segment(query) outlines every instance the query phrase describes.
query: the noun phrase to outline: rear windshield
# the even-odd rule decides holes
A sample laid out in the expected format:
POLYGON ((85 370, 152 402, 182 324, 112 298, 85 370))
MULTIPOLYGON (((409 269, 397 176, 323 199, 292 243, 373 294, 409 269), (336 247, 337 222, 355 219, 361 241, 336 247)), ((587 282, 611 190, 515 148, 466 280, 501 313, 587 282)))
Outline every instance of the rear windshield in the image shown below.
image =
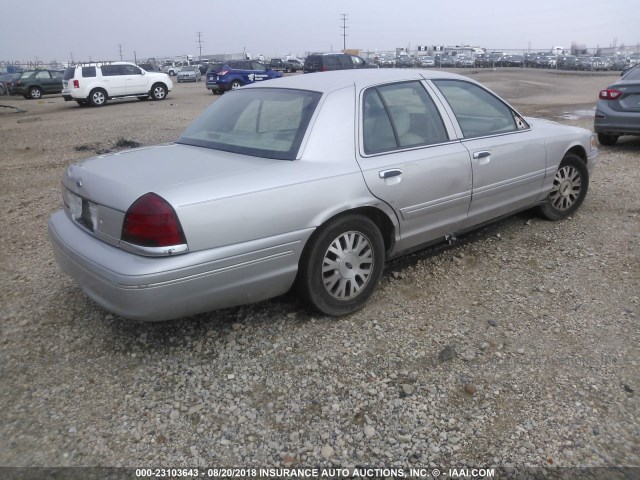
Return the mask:
POLYGON ((640 67, 635 67, 624 75, 623 78, 625 80, 640 80, 640 67))
POLYGON ((229 92, 210 106, 184 133, 178 140, 179 143, 265 158, 289 160, 295 159, 310 120, 321 97, 320 93, 300 90, 261 88, 251 88, 229 92))

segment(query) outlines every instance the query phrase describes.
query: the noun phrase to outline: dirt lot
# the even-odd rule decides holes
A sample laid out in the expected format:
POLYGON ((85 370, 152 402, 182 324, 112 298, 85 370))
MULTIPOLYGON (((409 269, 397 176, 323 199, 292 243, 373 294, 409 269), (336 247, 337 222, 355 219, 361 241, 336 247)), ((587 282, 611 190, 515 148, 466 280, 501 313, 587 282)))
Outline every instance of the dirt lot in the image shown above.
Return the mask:
MULTIPOLYGON (((0 466, 307 466, 558 466, 569 467, 640 466, 640 328, 638 322, 640 286, 640 138, 622 138, 615 147, 604 147, 584 205, 573 218, 557 223, 543 221, 529 211, 469 235, 453 246, 432 248, 390 263, 378 290, 366 308, 346 318, 332 319, 313 314, 292 295, 257 304, 159 324, 135 324, 115 317, 93 304, 54 262, 47 235, 47 217, 61 206, 60 179, 68 163, 107 150, 172 141, 215 98, 200 84, 177 84, 164 102, 115 101, 102 108, 82 108, 54 96, 35 101, 0 96, 0 104, 27 110, 19 114, 0 107, 0 245, 0 466)), ((614 81, 615 74, 561 74, 532 70, 464 71, 504 97, 524 113, 590 129, 598 91, 614 81)))

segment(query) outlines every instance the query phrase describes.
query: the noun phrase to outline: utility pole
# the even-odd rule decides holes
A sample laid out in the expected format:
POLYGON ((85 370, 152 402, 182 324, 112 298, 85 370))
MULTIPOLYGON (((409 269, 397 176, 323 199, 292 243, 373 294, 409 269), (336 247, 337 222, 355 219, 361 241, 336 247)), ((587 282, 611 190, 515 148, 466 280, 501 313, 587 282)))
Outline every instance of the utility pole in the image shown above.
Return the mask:
POLYGON ((201 60, 202 54, 202 42, 203 44, 202 37, 202 32, 196 32, 197 38, 197 42, 199 46, 199 60, 201 60))
POLYGON ((119 52, 120 60, 121 62, 123 58, 122 53, 122 44, 117 45, 119 46, 119 52))
POLYGON ((340 14, 342 18, 342 25, 341 29, 343 30, 342 37, 343 35, 343 53, 345 49, 346 51, 346 39, 347 33, 346 35, 346 30, 348 27, 346 26, 346 22, 348 15, 349 14, 344 14, 340 14))

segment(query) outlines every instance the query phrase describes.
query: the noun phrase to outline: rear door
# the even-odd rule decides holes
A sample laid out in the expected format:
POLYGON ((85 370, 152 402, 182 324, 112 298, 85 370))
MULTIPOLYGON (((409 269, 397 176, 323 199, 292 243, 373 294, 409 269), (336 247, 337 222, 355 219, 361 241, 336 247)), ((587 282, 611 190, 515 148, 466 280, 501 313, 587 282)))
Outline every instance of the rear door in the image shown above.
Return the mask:
POLYGON ((444 121, 440 111, 429 93, 425 84, 419 81, 409 81, 368 88, 361 94, 359 156, 358 160, 368 187, 372 193, 392 207, 398 216, 401 240, 395 248, 403 250, 453 232, 465 223, 471 199, 472 179, 471 163, 468 151, 457 139, 451 139, 454 134, 451 123, 444 121))
POLYGON ((121 65, 102 65, 100 69, 102 73, 102 83, 107 92, 108 96, 121 96, 126 95, 125 79, 121 65))

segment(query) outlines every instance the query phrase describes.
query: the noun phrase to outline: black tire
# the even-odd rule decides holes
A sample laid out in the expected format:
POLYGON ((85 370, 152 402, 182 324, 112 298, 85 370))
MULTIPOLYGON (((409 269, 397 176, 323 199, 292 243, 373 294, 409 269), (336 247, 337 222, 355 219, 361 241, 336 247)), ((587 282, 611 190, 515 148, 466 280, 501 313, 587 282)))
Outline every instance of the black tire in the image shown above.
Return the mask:
POLYGON ((165 100, 167 96, 167 89, 165 85, 161 83, 157 83, 152 86, 151 93, 151 98, 156 101, 165 100))
POLYGON ((37 87, 31 87, 29 90, 28 97, 32 99, 39 99, 41 98, 43 93, 41 88, 37 87))
POLYGON ((0 95, 5 95, 6 93, 6 89, 4 85, 0 81, 0 95))
POLYGON ((93 90, 92 90, 87 100, 89 104, 93 107, 100 107, 104 106, 107 102, 108 98, 106 91, 102 89, 98 88, 93 90))
POLYGON ((583 160, 575 154, 567 153, 561 162, 554 177, 552 189, 545 203, 540 206, 539 210, 544 217, 550 220, 555 221, 563 219, 569 216, 579 208, 583 201, 587 193, 589 184, 589 176, 587 168, 583 160))
POLYGON ((243 85, 239 80, 235 80, 231 82, 230 86, 230 90, 234 90, 239 88, 243 86, 243 85))
POLYGON ((619 137, 619 136, 615 135, 611 135, 602 133, 598 133, 598 139, 599 143, 605 146, 614 146, 617 141, 619 137))
POLYGON ((299 292, 310 305, 324 314, 332 316, 346 315, 360 309, 373 293, 383 272, 385 260, 385 250, 382 235, 376 224, 368 218, 360 215, 348 214, 334 219, 317 230, 309 241, 302 255, 296 285, 299 292))

